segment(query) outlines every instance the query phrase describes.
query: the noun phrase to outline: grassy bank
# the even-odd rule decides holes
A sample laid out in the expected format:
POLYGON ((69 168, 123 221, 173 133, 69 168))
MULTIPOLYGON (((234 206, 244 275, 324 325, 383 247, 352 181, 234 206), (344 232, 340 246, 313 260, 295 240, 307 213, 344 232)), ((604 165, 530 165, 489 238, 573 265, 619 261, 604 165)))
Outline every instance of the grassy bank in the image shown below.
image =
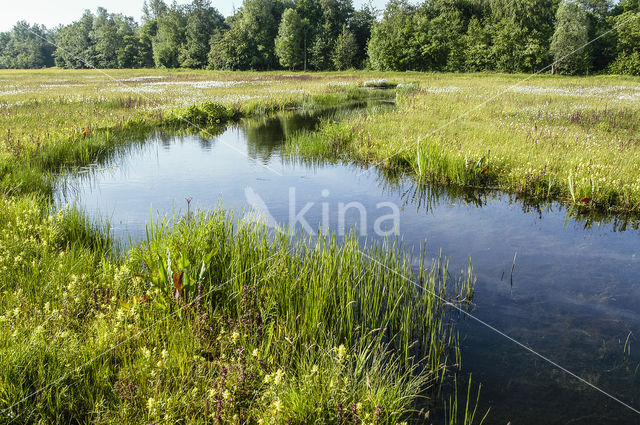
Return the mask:
POLYGON ((127 253, 113 254, 104 229, 94 227, 72 209, 51 213, 37 197, 0 199, 0 291, 0 415, 2 423, 176 423, 360 423, 394 424, 407 419, 416 399, 435 393, 450 366, 457 361, 455 337, 442 300, 432 294, 463 302, 471 296, 471 275, 447 289, 446 266, 438 262, 414 275, 409 259, 390 246, 360 252, 355 239, 339 245, 333 239, 293 244, 286 235, 271 236, 262 228, 251 225, 234 226, 234 220, 221 211, 185 217, 170 228, 165 221, 151 226, 148 240, 127 253), (405 276, 421 282, 425 290, 408 285, 405 276))
POLYGON ((3 95, 0 105, 0 127, 3 137, 0 147, 0 191, 14 195, 32 193, 51 195, 53 181, 62 169, 84 166, 105 159, 119 147, 138 141, 142 142, 147 134, 158 129, 209 133, 213 135, 228 122, 236 121, 243 117, 258 116, 292 108, 329 108, 369 98, 373 92, 360 84, 346 85, 328 84, 325 78, 290 78, 277 74, 180 72, 170 73, 131 71, 109 71, 108 76, 97 71, 64 71, 49 70, 41 72, 0 71, 0 81, 12 81, 0 88, 3 95), (269 77, 277 77, 285 81, 278 84, 269 77))
POLYGON ((459 76, 416 76, 417 82, 411 87, 398 90, 398 108, 382 113, 324 125, 319 132, 299 134, 288 141, 289 153, 319 159, 340 159, 388 168, 409 170, 421 180, 472 187, 494 188, 514 192, 530 200, 559 200, 582 209, 640 212, 640 145, 636 136, 640 125, 640 87, 635 79, 615 77, 574 78, 542 76, 522 81, 526 77, 485 75, 459 76))

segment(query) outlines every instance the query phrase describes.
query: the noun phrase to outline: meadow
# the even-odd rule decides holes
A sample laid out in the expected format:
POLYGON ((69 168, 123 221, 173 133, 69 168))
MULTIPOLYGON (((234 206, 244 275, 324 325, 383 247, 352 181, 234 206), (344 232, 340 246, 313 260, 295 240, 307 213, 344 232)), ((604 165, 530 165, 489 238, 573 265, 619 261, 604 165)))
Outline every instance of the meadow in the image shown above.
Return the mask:
MULTIPOLYGON (((145 131, 170 122, 174 111, 210 102, 230 108, 223 119, 319 103, 343 102, 347 91, 358 97, 364 85, 395 87, 397 107, 384 113, 324 125, 319 131, 289 139, 289 150, 296 155, 328 159, 344 159, 384 168, 409 170, 421 179, 465 186, 495 188, 517 193, 527 198, 558 200, 585 209, 636 213, 640 208, 639 145, 636 134, 640 123, 638 108, 640 92, 635 78, 614 76, 580 77, 538 76, 528 79, 525 75, 381 73, 360 72, 299 74, 275 73, 140 70, 84 71, 47 70, 43 71, 4 71, 0 76, 0 127, 3 133, 0 163, 3 190, 41 190, 46 184, 32 181, 27 170, 9 170, 15 159, 34 162, 46 146, 54 146, 40 162, 47 172, 70 162, 88 162, 95 155, 73 146, 74 155, 67 153, 69 141, 83 139, 83 149, 90 144, 98 151, 111 140, 132 138, 116 133, 145 131)), ((196 117, 184 115, 172 121, 186 127, 196 117)), ((196 122, 200 127, 208 122, 196 122)))
POLYGON ((508 191, 530 201, 555 200, 584 211, 591 210, 622 213, 637 213, 640 208, 640 146, 637 135, 640 124, 640 90, 635 79, 606 76, 577 78, 545 76, 524 80, 527 76, 509 75, 429 75, 415 78, 414 83, 404 83, 391 77, 387 81, 400 82, 397 97, 397 107, 382 114, 358 117, 338 123, 328 123, 315 132, 297 135, 288 141, 289 153, 313 158, 340 159, 392 170, 405 169, 423 181, 508 191))
POLYGON ((222 208, 171 219, 151 217, 146 240, 126 250, 111 238, 106 223, 95 222, 73 207, 55 208, 49 203, 56 177, 101 159, 158 128, 212 133, 225 123, 286 109, 331 106, 368 97, 376 86, 397 102, 395 109, 321 124, 316 132, 299 133, 287 141, 288 153, 306 158, 351 162, 410 173, 417 179, 459 186, 499 188, 533 199, 554 199, 586 209, 637 212, 640 207, 639 150, 636 135, 640 89, 635 79, 615 77, 537 77, 519 84, 524 76, 346 72, 310 74, 147 70, 81 71, 0 71, 0 423, 284 423, 395 424, 423 418, 437 405, 447 423, 479 423, 481 414, 474 415, 475 387, 445 401, 440 389, 450 382, 460 360, 451 304, 466 308, 473 297, 473 270, 448 273, 446 259, 418 263, 391 241, 361 249, 356 238, 307 240, 269 231, 260 225, 239 223, 222 208))

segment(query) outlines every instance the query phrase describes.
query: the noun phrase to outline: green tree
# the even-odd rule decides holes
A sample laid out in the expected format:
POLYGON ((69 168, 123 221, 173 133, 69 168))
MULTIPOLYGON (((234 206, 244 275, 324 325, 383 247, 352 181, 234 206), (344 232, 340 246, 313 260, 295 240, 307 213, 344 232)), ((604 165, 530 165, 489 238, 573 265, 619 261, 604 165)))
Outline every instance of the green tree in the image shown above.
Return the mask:
POLYGON ((556 16, 556 27, 552 39, 550 50, 554 58, 555 66, 559 72, 570 74, 584 74, 590 70, 590 53, 587 45, 588 41, 589 27, 589 22, 586 10, 579 4, 572 0, 564 0, 558 8, 556 16))
POLYGON ((423 45, 422 50, 430 70, 436 70, 459 71, 463 69, 464 63, 464 46, 465 22, 461 5, 456 0, 437 0, 432 4, 428 5, 425 13, 431 17, 428 27, 428 32, 426 35, 427 42, 423 45))
POLYGON ((275 50, 281 65, 292 70, 303 64, 305 54, 303 40, 303 23, 295 9, 289 8, 284 11, 279 27, 278 35, 275 41, 275 50))
POLYGON ((157 31, 157 23, 154 19, 153 21, 146 21, 142 26, 138 27, 136 32, 138 44, 138 56, 137 61, 141 67, 149 68, 154 67, 153 46, 153 39, 155 38, 157 31))
POLYGON ((331 70, 333 67, 332 57, 331 57, 334 47, 335 40, 332 38, 330 29, 327 25, 323 25, 322 30, 317 33, 312 45, 310 63, 315 70, 322 71, 331 70))
POLYGON ((0 35, 0 68, 8 68, 29 69, 53 66, 53 44, 50 43, 51 37, 45 27, 35 24, 30 26, 27 22, 19 21, 14 26, 11 31, 0 35))
POLYGON ((215 69, 255 69, 260 70, 273 69, 279 67, 279 62, 275 50, 275 40, 278 34, 278 29, 286 4, 284 0, 245 0, 242 8, 233 16, 227 19, 228 31, 215 33, 211 40, 211 51, 209 57, 209 67, 215 69))
POLYGON ((332 40, 336 40, 339 35, 342 31, 342 26, 350 21, 354 11, 352 0, 319 0, 321 7, 325 35, 332 40))
POLYGON ((312 49, 317 35, 321 32, 323 23, 323 15, 322 8, 319 1, 315 0, 297 0, 295 3, 295 8, 303 23, 303 42, 305 58, 304 61, 304 68, 306 71, 309 60, 312 56, 312 49))
POLYGON ((428 17, 419 11, 405 0, 390 0, 384 12, 382 20, 374 24, 370 41, 368 45, 369 65, 376 70, 397 70, 401 71, 412 70, 422 70, 426 68, 422 48, 426 41, 429 23, 428 17))
POLYGON ((590 45, 592 62, 592 69, 597 72, 607 69, 616 56, 616 32, 612 31, 615 20, 611 18, 615 12, 615 8, 611 0, 578 0, 580 5, 586 10, 589 20, 589 32, 588 39, 592 41, 590 45))
POLYGON ((319 0, 320 11, 320 15, 317 22, 309 22, 315 29, 315 33, 312 41, 310 47, 311 56, 309 61, 313 68, 317 70, 330 70, 334 68, 333 57, 335 49, 335 44, 339 35, 341 34, 343 25, 349 24, 354 11, 353 5, 351 0, 319 0))
POLYGON ((0 32, 0 69, 12 68, 12 56, 8 47, 10 43, 11 37, 9 32, 0 32))
POLYGON ((58 47, 55 51, 54 56, 56 65, 65 68, 83 68, 95 66, 96 60, 96 55, 92 40, 90 35, 93 28, 94 15, 88 10, 84 12, 81 19, 60 29, 56 37, 56 44, 58 47))
POLYGON ((143 23, 151 21, 155 21, 162 16, 167 12, 168 8, 166 4, 163 0, 151 0, 148 2, 145 0, 143 3, 143 15, 142 17, 143 23))
POLYGON ((359 10, 354 13, 349 23, 349 28, 355 38, 357 46, 355 61, 355 67, 364 67, 367 56, 367 46, 371 36, 372 27, 376 21, 377 10, 370 4, 364 6, 359 10))
POLYGON ((491 9, 490 24, 492 35, 492 56, 497 70, 504 72, 532 72, 547 66, 550 61, 549 48, 550 39, 553 33, 553 25, 556 9, 554 0, 489 0, 491 9))
POLYGON ((170 68, 176 68, 180 66, 180 54, 185 43, 185 36, 186 18, 183 9, 174 3, 164 14, 157 19, 157 32, 153 42, 153 54, 156 67, 170 68))
POLYGON ((211 69, 240 70, 251 69, 256 57, 257 46, 255 40, 246 23, 243 17, 243 11, 242 9, 235 15, 226 19, 226 24, 230 29, 216 31, 212 36, 210 42, 211 47, 208 66, 211 69))
POLYGON ((93 21, 93 25, 90 35, 91 42, 95 53, 95 59, 94 66, 101 68, 117 68, 137 66, 138 43, 134 33, 137 26, 132 17, 124 16, 120 14, 109 14, 105 8, 98 8, 97 13, 93 21), (120 63, 125 60, 126 64, 120 63), (126 57, 131 55, 131 59, 126 57), (126 54, 123 49, 127 50, 126 54))
POLYGON ((155 66, 153 47, 154 41, 157 35, 158 23, 158 19, 164 16, 168 10, 166 3, 162 0, 145 0, 143 3, 142 25, 138 27, 137 32, 138 42, 138 63, 143 67, 151 67, 155 66))
POLYGON ((509 19, 505 18, 497 23, 492 25, 492 60, 495 64, 496 70, 503 72, 522 72, 527 70, 523 67, 524 57, 524 52, 522 48, 522 43, 526 43, 526 32, 516 23, 509 19))
POLYGON ((615 18, 617 26, 618 43, 617 46, 618 53, 615 61, 611 64, 610 71, 619 74, 640 75, 640 12, 629 9, 615 18))
POLYGON ((137 68, 143 66, 140 62, 140 39, 138 35, 138 25, 131 16, 126 16, 119 14, 113 15, 114 22, 117 28, 118 46, 116 53, 118 64, 118 68, 137 68), (132 55, 130 60, 127 55, 132 55))
POLYGON ((208 57, 208 68, 213 69, 236 70, 246 69, 250 69, 250 51, 254 49, 251 43, 251 34, 249 34, 246 27, 242 22, 242 11, 241 11, 226 21, 230 28, 226 31, 217 31, 211 36, 210 43, 211 48, 208 57))
POLYGON ((244 27, 240 34, 244 37, 238 39, 246 50, 245 55, 249 57, 248 68, 261 70, 277 68, 279 63, 275 51, 275 40, 278 34, 279 25, 285 8, 285 2, 281 0, 245 0, 243 6, 242 24, 244 27))
POLYGON ((464 57, 464 67, 465 71, 476 72, 491 69, 492 65, 490 57, 490 36, 478 19, 474 15, 470 20, 468 24, 467 32, 464 38, 464 44, 465 48, 464 57))
POLYGON ((193 0, 187 9, 185 43, 181 56, 181 66, 191 68, 202 68, 207 65, 210 46, 210 39, 214 32, 223 26, 224 18, 216 9, 212 7, 209 0, 193 0))
POLYGON ((550 62, 549 47, 549 42, 545 35, 540 31, 523 27, 516 21, 505 18, 491 27, 492 35, 492 60, 495 65, 496 70, 503 72, 532 72, 544 68, 550 62))
POLYGON ((140 55, 140 45, 139 38, 133 34, 123 36, 122 47, 117 50, 117 60, 119 68, 137 68, 143 66, 140 55))
POLYGON ((333 64, 337 70, 343 70, 355 67, 357 62, 356 62, 358 50, 358 45, 355 36, 347 28, 344 24, 342 32, 338 37, 335 44, 335 48, 333 54, 333 64))
POLYGON ((92 29, 89 34, 91 42, 95 51, 95 57, 94 66, 101 68, 117 68, 117 51, 121 46, 118 37, 116 24, 113 19, 108 13, 106 9, 99 7, 96 15, 93 21, 92 29))

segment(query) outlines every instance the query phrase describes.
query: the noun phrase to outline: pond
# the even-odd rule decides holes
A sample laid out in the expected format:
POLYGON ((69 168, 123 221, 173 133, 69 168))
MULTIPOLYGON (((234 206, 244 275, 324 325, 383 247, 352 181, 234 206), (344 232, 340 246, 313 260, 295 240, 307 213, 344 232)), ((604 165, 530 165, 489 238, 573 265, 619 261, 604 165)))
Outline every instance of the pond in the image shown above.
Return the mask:
POLYGON ((285 135, 300 129, 312 129, 319 118, 314 114, 289 112, 273 117, 247 121, 224 128, 218 136, 155 134, 116 153, 109 161, 69 175, 60 181, 56 194, 57 203, 76 203, 94 217, 110 220, 114 234, 122 240, 142 238, 151 214, 179 214, 200 208, 213 209, 222 202, 227 209, 248 213, 249 218, 294 229, 305 234, 323 229, 342 234, 352 231, 368 243, 385 236, 401 238, 406 248, 418 253, 424 246, 429 258, 443 254, 450 259, 450 272, 454 275, 471 261, 477 281, 472 313, 479 321, 462 317, 459 324, 463 373, 482 385, 481 409, 491 408, 489 424, 621 424, 640 423, 636 412, 561 370, 559 364, 632 408, 640 409, 640 356, 636 347, 640 333, 640 243, 638 231, 623 221, 605 220, 598 224, 587 218, 575 218, 556 203, 533 207, 502 193, 471 193, 450 188, 417 185, 410 177, 385 175, 375 168, 365 169, 349 164, 311 163, 293 159, 283 153, 285 135), (558 364, 554 365, 511 341, 507 335, 558 364))

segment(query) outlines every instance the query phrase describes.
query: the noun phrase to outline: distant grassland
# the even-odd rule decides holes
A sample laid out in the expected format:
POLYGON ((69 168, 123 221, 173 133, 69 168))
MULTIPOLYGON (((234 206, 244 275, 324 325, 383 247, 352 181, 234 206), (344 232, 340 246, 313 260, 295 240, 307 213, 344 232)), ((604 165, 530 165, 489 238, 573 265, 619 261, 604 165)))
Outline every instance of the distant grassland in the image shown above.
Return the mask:
POLYGON ((593 208, 608 211, 640 211, 640 87, 635 79, 612 77, 570 78, 562 77, 538 77, 522 81, 526 77, 479 75, 474 76, 426 75, 415 78, 416 85, 398 91, 398 107, 381 114, 353 118, 339 123, 327 123, 317 132, 297 135, 288 141, 288 149, 292 154, 323 158, 340 158, 383 167, 409 169, 422 179, 466 186, 496 188, 514 192, 534 200, 560 200, 583 209, 593 208))
MULTIPOLYGON (((533 199, 554 199, 573 204, 580 208, 640 212, 640 80, 629 77, 604 76, 592 77, 537 76, 526 80, 527 75, 387 73, 350 72, 309 74, 278 72, 273 73, 145 70, 44 70, 40 71, 0 71, 0 178, 4 177, 3 190, 16 185, 18 177, 8 178, 7 162, 23 161, 34 156, 34 152, 51 143, 66 145, 70 139, 97 137, 97 144, 102 147, 104 130, 138 129, 161 125, 173 111, 208 102, 220 103, 236 114, 252 114, 312 103, 325 96, 337 95, 361 86, 366 81, 381 79, 402 85, 397 91, 398 108, 387 112, 324 125, 318 133, 303 134, 289 140, 289 151, 302 156, 352 160, 384 167, 409 169, 421 179, 469 186, 497 188, 515 192, 533 199)), ((64 153, 48 162, 60 162, 68 154, 64 153)), ((39 181, 32 187, 47 186, 39 181)))
POLYGON ((259 105, 283 106, 310 96, 325 93, 329 87, 341 87, 339 83, 360 82, 369 78, 364 74, 294 74, 280 73, 142 70, 50 70, 24 71, 0 70, 0 128, 11 131, 14 138, 28 140, 41 136, 45 141, 59 135, 66 135, 74 129, 97 128, 115 125, 125 120, 142 116, 148 119, 156 119, 171 110, 199 104, 205 102, 214 102, 249 111, 259 105))

